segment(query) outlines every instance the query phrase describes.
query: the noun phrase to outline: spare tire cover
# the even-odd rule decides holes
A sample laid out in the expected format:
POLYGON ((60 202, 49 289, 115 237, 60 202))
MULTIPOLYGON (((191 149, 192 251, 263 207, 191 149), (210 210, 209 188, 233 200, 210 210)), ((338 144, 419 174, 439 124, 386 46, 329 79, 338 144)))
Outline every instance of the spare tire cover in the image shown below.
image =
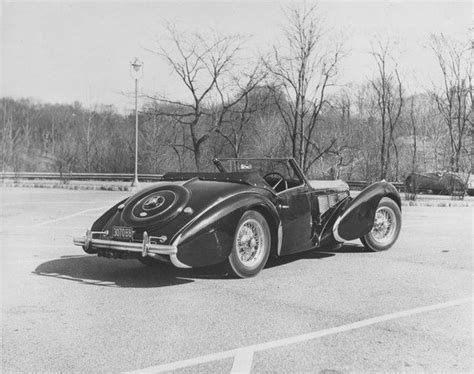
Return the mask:
POLYGON ((184 187, 176 185, 170 185, 166 186, 161 186, 139 193, 128 202, 122 213, 122 218, 125 223, 133 227, 142 227, 154 224, 162 224, 171 220, 177 216, 184 208, 189 200, 190 192, 184 187))

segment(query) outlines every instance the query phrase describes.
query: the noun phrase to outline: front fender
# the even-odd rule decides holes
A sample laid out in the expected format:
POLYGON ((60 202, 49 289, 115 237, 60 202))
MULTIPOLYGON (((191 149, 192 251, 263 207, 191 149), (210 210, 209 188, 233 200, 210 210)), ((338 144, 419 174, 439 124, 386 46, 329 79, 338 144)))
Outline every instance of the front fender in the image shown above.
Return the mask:
POLYGON ((239 221, 243 213, 248 210, 254 209, 262 213, 266 218, 272 233, 272 238, 277 238, 277 230, 280 223, 280 219, 277 211, 273 203, 266 197, 252 192, 244 191, 217 201, 198 215, 176 234, 173 240, 178 249, 177 257, 180 262, 186 265, 194 267, 215 264, 223 261, 229 256, 232 249, 235 232, 239 221))
POLYGON ((380 200, 384 197, 388 197, 394 200, 401 209, 401 199, 399 193, 393 185, 384 181, 374 183, 365 189, 343 210, 333 226, 333 234, 335 239, 340 242, 352 240, 360 238, 369 233, 373 226, 376 211, 380 200))

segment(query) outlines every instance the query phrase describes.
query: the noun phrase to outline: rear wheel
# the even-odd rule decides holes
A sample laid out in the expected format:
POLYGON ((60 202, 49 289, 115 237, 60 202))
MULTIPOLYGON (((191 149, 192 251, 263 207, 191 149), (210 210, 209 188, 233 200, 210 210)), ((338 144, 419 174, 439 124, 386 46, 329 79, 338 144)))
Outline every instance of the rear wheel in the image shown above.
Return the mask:
POLYGON ((383 251, 388 249, 393 246, 399 235, 401 227, 401 214, 399 206, 390 198, 382 198, 378 206, 375 216, 373 227, 371 231, 360 239, 365 247, 369 250, 374 251, 383 251))
POLYGON ((257 275, 264 267, 269 257, 271 242, 271 236, 268 224, 263 216, 259 213, 255 211, 247 211, 241 218, 238 224, 234 239, 233 247, 228 259, 228 268, 231 275, 236 277, 243 278, 251 277, 257 275))

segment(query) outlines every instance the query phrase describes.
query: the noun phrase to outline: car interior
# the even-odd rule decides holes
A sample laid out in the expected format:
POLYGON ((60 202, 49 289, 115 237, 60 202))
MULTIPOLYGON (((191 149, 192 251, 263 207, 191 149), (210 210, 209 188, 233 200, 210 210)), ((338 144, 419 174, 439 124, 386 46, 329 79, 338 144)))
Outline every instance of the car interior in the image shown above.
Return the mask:
POLYGON ((267 183, 274 191, 278 193, 286 190, 292 188, 302 185, 302 181, 298 179, 286 178, 278 172, 270 172, 263 176, 263 178, 267 183))
POLYGON ((224 159, 221 161, 225 162, 225 168, 219 160, 219 165, 223 167, 223 169, 235 172, 250 172, 250 171, 258 173, 268 185, 271 188, 277 193, 302 185, 304 182, 297 174, 291 165, 289 164, 288 159, 224 159))

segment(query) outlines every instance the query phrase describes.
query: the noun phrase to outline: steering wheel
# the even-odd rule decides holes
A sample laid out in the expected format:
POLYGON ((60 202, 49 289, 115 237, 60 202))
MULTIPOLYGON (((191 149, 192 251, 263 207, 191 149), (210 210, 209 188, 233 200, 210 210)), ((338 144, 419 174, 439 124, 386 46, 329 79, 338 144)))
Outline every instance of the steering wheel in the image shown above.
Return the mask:
POLYGON ((288 185, 286 180, 285 180, 284 176, 277 172, 269 172, 263 176, 263 178, 266 182, 269 176, 275 175, 279 178, 278 179, 274 185, 270 187, 276 191, 276 187, 282 182, 284 182, 284 186, 285 186, 284 190, 288 189, 288 185))

